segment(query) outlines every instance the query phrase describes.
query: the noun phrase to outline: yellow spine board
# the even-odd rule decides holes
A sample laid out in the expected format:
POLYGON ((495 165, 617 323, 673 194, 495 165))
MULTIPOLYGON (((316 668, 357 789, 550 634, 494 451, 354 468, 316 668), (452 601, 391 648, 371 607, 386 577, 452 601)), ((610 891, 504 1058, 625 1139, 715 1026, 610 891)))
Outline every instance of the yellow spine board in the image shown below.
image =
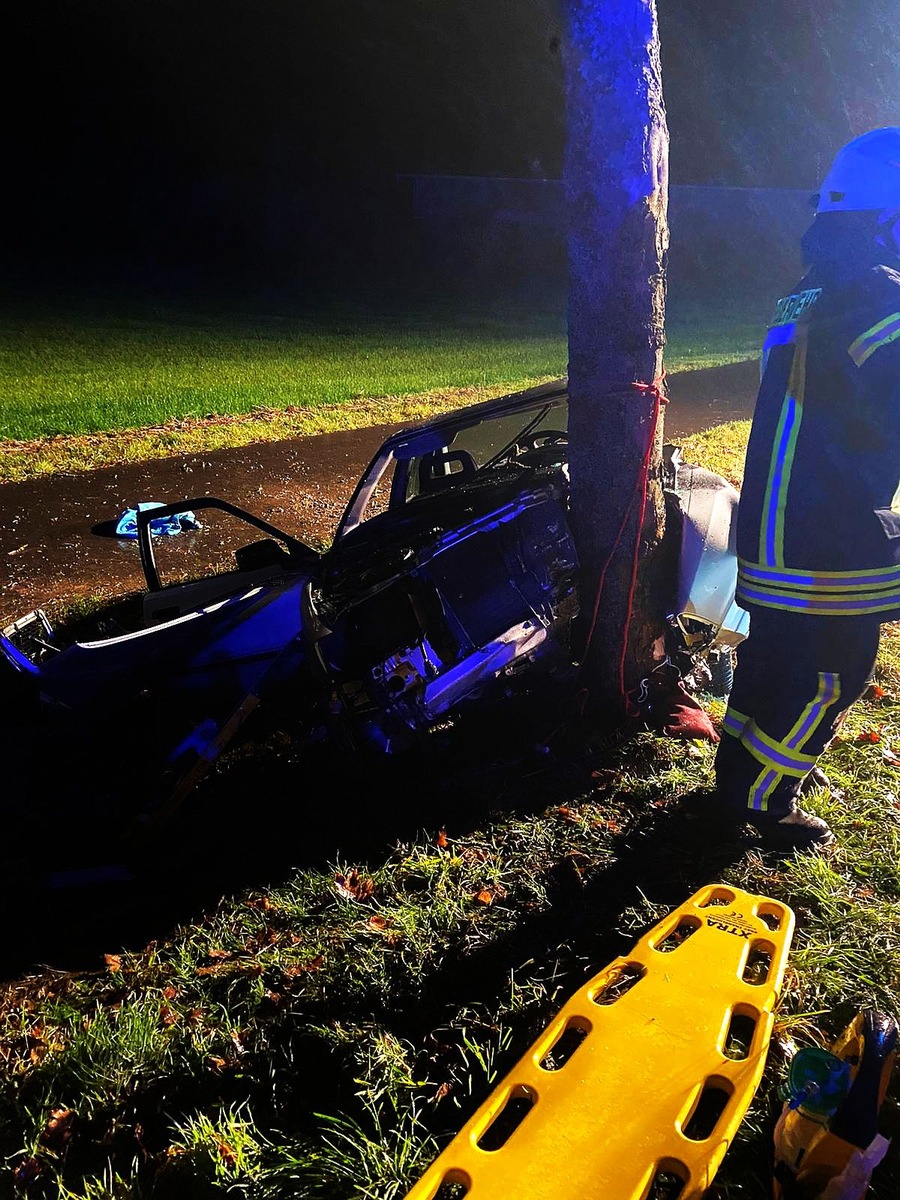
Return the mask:
POLYGON ((751 1101, 761 1077, 794 925, 793 913, 785 904, 721 885, 709 885, 667 916, 637 943, 629 957, 615 959, 569 1001, 408 1194, 408 1200, 466 1196, 467 1200, 646 1200, 656 1180, 683 1181, 677 1200, 691 1200, 704 1195, 751 1101))

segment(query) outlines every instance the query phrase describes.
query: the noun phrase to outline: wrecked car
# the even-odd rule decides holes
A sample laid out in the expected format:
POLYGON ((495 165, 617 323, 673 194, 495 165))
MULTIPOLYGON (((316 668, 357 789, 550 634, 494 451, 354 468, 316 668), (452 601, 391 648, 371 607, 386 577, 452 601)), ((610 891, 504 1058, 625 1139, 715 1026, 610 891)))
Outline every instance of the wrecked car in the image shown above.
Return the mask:
MULTIPOLYGON (((277 527, 219 499, 194 497, 137 515, 138 541, 147 588, 137 597, 72 628, 54 628, 42 610, 34 611, 4 629, 0 638, 0 690, 8 735, 15 738, 17 761, 32 763, 23 785, 30 792, 39 777, 58 799, 76 778, 103 779, 105 801, 96 805, 113 827, 158 824, 173 812, 257 711, 265 708, 293 732, 333 740, 349 751, 394 754, 408 749, 493 699, 574 675, 573 631, 579 607, 577 557, 567 513, 567 393, 562 382, 487 401, 388 437, 359 481, 327 550, 318 552, 277 527), (224 513, 244 530, 226 570, 208 576, 194 569, 170 582, 161 571, 150 521, 190 509, 203 524, 224 513)), ((680 654, 741 640, 747 618, 733 603, 736 570, 732 518, 738 495, 721 477, 682 463, 671 449, 664 465, 671 533, 680 540, 680 573, 673 583, 670 628, 680 654)), ((203 545, 204 531, 184 535, 203 545)))

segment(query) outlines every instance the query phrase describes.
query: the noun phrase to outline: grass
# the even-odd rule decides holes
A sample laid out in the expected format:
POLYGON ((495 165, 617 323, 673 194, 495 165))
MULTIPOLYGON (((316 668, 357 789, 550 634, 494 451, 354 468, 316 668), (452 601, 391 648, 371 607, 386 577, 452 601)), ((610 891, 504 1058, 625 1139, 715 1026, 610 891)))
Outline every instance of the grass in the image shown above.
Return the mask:
MULTIPOLYGON (((373 825, 351 860, 317 861, 263 889, 241 892, 141 952, 109 954, 104 972, 49 972, 11 983, 0 991, 0 1151, 7 1164, 0 1195, 90 1200, 213 1196, 398 1199, 576 988, 697 887, 717 879, 782 900, 795 909, 797 928, 763 1085, 709 1195, 716 1200, 768 1200, 771 1131, 790 1054, 799 1044, 828 1044, 858 1008, 872 1005, 900 1018, 900 771, 886 751, 900 747, 900 625, 885 627, 874 690, 854 708, 823 763, 832 781, 807 801, 836 829, 838 845, 824 854, 771 858, 742 843, 713 845, 679 815, 679 797, 711 781, 714 747, 637 733, 619 744, 598 746, 587 763, 564 752, 456 767, 432 777, 428 797, 413 797, 414 822, 442 820, 384 847, 399 830, 378 816, 386 801, 375 778, 366 779, 335 823, 334 844, 347 844, 347 823, 373 825)), ((695 456, 722 469, 739 459, 740 428, 696 440, 695 456)), ((893 1151, 876 1177, 872 1200, 897 1196, 900 1162, 893 1151)), ((889 1125, 900 1125, 896 1086, 883 1114, 889 1125)), ((346 795, 336 775, 329 784, 335 797, 346 795)), ((715 719, 722 716, 722 702, 708 702, 715 719)))
MULTIPOLYGON (((526 779, 517 799, 470 833, 425 832, 382 857, 297 872, 275 886, 223 901, 214 912, 142 953, 110 955, 104 973, 52 974, 8 986, 0 999, 0 1055, 6 1064, 0 1098, 0 1142, 12 1172, 1 1194, 100 1198, 191 1196, 399 1198, 573 989, 700 883, 720 878, 790 903, 799 924, 764 1085, 710 1196, 759 1200, 770 1195, 765 1166, 777 1091, 791 1046, 829 1039, 857 1007, 874 1004, 900 1017, 897 1000, 900 905, 898 777, 881 752, 900 735, 900 629, 888 629, 878 675, 885 694, 859 705, 827 760, 835 791, 815 794, 811 805, 834 823, 840 845, 826 857, 802 854, 781 861, 711 850, 680 832, 672 801, 710 778, 712 748, 639 735, 614 751, 593 783, 562 771, 529 794, 526 779), (877 726, 882 741, 858 740, 877 726), (838 786, 853 796, 851 805, 837 799, 838 786)), ((872 1198, 896 1196, 900 1165, 890 1157, 872 1198)))
POLYGON ((433 390, 500 384, 557 373, 564 360, 562 332, 556 321, 533 319, 523 332, 512 323, 485 316, 481 321, 400 316, 376 319, 359 312, 290 318, 257 315, 250 319, 173 312, 145 318, 105 315, 90 319, 7 321, 3 331, 3 372, 2 437, 21 438, 97 432, 163 424, 174 419, 202 418, 212 414, 248 414, 256 408, 340 406, 360 397, 409 395, 433 390))
MULTIPOLYGON (((334 305, 316 313, 238 315, 140 306, 131 301, 112 310, 97 306, 41 307, 0 315, 0 481, 14 481, 37 475, 219 448, 382 422, 416 420, 450 408, 564 375, 567 364, 563 317, 532 312, 451 311, 433 307, 421 313, 334 305)), ((698 369, 755 357, 761 324, 754 313, 710 315, 687 312, 671 317, 668 371, 698 369)))
POLYGON ((738 489, 742 485, 745 453, 751 425, 751 421, 736 421, 720 425, 700 433, 677 439, 682 450, 684 461, 700 463, 722 475, 738 489))

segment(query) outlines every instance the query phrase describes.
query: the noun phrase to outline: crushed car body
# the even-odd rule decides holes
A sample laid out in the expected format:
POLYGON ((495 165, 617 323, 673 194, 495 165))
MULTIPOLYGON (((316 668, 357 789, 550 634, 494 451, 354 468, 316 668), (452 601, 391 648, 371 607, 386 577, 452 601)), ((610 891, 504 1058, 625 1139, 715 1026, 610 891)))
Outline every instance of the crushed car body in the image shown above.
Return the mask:
MULTIPOLYGON (((55 630, 40 609, 5 628, 0 639, 3 709, 36 762, 51 756, 71 778, 102 763, 104 778, 113 780, 108 813, 111 822, 160 821, 174 810, 261 705, 296 733, 333 739, 350 750, 383 754, 404 751, 491 698, 575 675, 573 633, 579 608, 577 555, 568 519, 567 392, 563 381, 488 401, 388 437, 361 477, 328 549, 320 553, 266 522, 221 500, 190 498, 138 516, 138 542, 148 588, 130 603, 127 619, 100 615, 88 630, 55 630), (164 582, 149 521, 188 509, 203 519, 221 511, 253 531, 223 573, 164 582)), ((680 539, 680 575, 672 584, 671 629, 693 645, 737 642, 746 631, 745 615, 733 603, 736 569, 731 522, 738 495, 724 480, 669 453, 664 467, 673 536, 680 539)))

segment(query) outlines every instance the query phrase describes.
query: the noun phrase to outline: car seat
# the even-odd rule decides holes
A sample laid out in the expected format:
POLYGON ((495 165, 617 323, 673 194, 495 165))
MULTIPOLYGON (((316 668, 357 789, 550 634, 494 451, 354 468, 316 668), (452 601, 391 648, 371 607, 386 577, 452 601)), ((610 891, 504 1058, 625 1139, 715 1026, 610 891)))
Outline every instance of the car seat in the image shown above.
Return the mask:
POLYGON ((475 460, 469 452, 462 450, 445 451, 441 450, 423 456, 418 467, 418 494, 431 494, 459 484, 474 476, 477 470, 475 460))

